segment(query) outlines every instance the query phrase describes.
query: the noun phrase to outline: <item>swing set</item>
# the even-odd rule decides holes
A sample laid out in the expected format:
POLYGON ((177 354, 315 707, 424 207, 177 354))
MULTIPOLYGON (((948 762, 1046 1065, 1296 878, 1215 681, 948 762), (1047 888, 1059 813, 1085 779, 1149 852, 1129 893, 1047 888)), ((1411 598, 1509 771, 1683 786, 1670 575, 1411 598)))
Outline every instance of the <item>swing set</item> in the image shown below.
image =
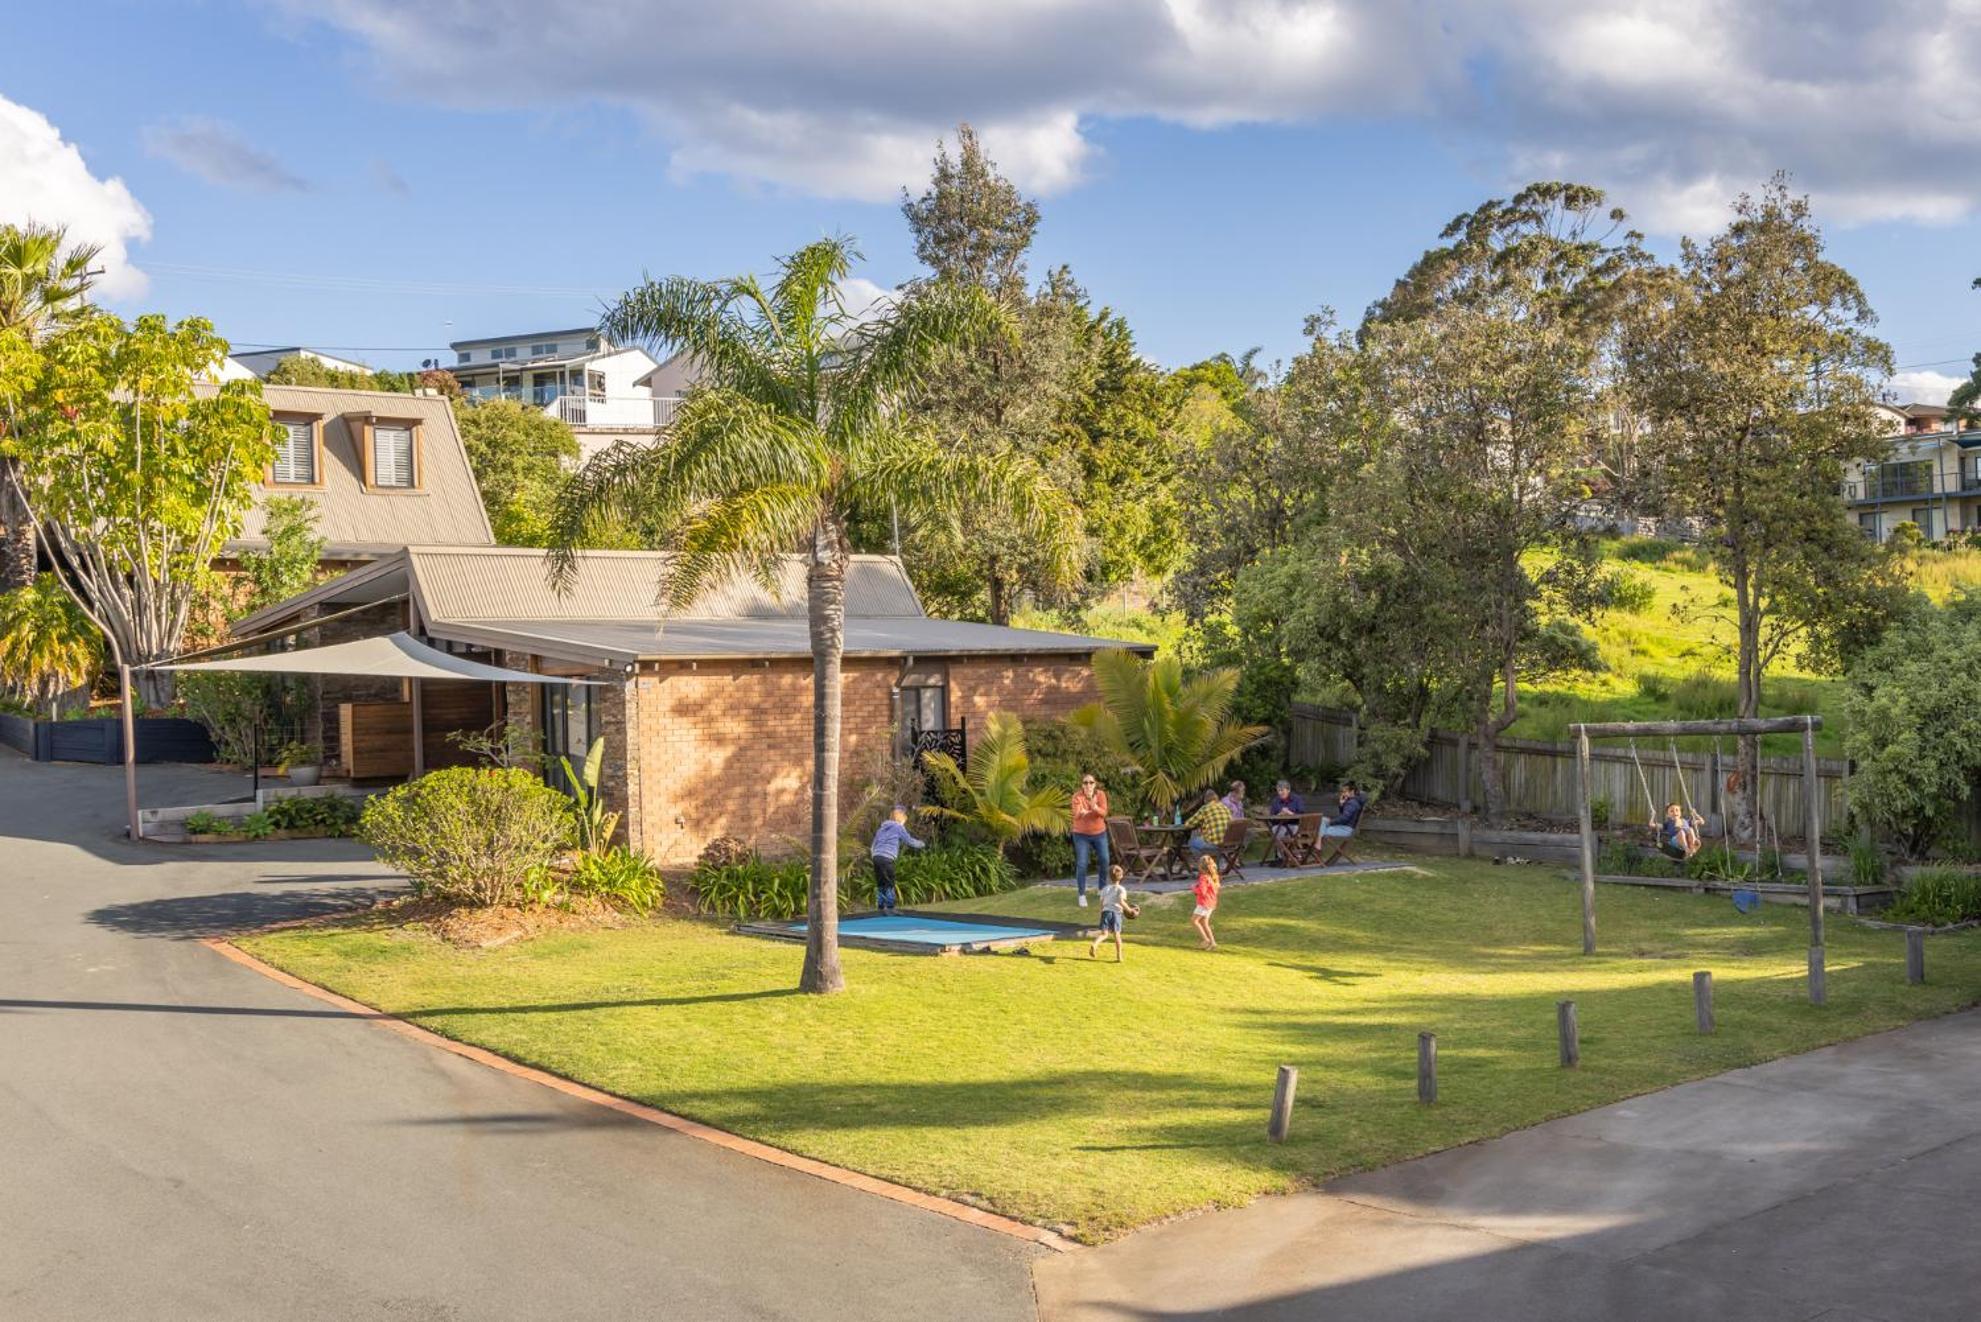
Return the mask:
MULTIPOLYGON (((1821 849, 1821 789, 1815 754, 1815 731, 1822 727, 1819 715, 1687 721, 1592 723, 1571 725, 1577 753, 1577 792, 1580 833, 1580 872, 1584 954, 1596 953, 1595 878, 1596 843, 1591 802, 1591 740, 1621 739, 1627 742, 1656 832, 1661 815, 1635 744, 1638 738, 1667 737, 1683 810, 1695 832, 1706 824, 1695 808, 1676 748, 1676 737, 1714 737, 1717 763, 1718 739, 1729 736, 1800 733, 1803 746, 1803 778, 1807 818, 1807 875, 1810 934, 1808 957, 1809 998, 1816 1005, 1824 1002, 1824 918, 1821 849)), ((1738 786, 1737 776, 1729 778, 1728 789, 1738 786)), ((1723 813, 1721 839, 1726 838, 1723 813)))

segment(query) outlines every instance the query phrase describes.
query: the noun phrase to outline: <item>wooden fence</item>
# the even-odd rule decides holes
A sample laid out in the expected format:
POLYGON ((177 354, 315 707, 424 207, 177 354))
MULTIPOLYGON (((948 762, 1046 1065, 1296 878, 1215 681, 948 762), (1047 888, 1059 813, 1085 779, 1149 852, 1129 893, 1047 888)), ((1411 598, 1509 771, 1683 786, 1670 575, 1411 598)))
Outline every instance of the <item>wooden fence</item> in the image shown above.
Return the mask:
MULTIPOLYGON (((1628 744, 1592 741, 1592 802, 1607 802, 1611 821, 1647 821, 1668 803, 1690 801, 1698 812, 1711 818, 1724 813, 1724 780, 1735 767, 1731 742, 1723 755, 1680 751, 1676 770, 1667 740, 1643 744, 1637 752, 1653 803, 1648 804, 1628 744)), ((1577 814, 1574 744, 1503 738, 1498 746, 1508 812, 1570 822, 1577 814)), ((1425 758, 1405 776, 1400 792, 1413 800, 1472 808, 1483 802, 1483 780, 1473 740, 1453 732, 1433 732, 1425 758)), ((1351 713, 1296 703, 1291 710, 1290 757, 1294 765, 1342 767, 1353 761, 1357 748, 1357 724, 1351 713)), ((1779 837, 1802 837, 1807 820, 1800 758, 1762 757, 1759 805, 1779 837)), ((1818 759, 1817 768, 1824 795, 1824 831, 1834 837, 1848 817, 1848 763, 1833 759, 1818 759)))

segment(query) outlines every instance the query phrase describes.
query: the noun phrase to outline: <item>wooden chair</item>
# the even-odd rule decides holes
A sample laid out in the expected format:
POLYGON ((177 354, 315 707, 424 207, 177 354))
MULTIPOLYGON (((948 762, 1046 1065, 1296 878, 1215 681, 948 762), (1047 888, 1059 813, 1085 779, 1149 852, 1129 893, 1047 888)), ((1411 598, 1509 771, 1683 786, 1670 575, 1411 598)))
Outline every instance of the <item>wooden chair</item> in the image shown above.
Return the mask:
POLYGON ((1121 865, 1126 873, 1145 883, 1151 880, 1157 870, 1164 864, 1167 851, 1164 845, 1144 843, 1141 839, 1131 819, 1111 817, 1107 819, 1107 832, 1112 860, 1121 865))
POLYGON ((1275 833, 1275 840, 1282 865, 1290 868, 1303 866, 1315 860, 1317 844, 1323 813, 1313 812, 1296 815, 1292 832, 1285 834, 1275 833))
POLYGON ((1236 818, 1228 827, 1217 852, 1221 870, 1225 878, 1232 879, 1242 877, 1244 856, 1253 823, 1249 818, 1236 818))
POLYGON ((1351 850, 1357 839, 1362 825, 1367 821, 1370 815, 1369 809, 1366 803, 1354 828, 1355 833, 1347 838, 1323 838, 1317 842, 1314 852, 1323 867, 1330 866, 1338 862, 1358 863, 1351 850), (1321 858, 1325 848, 1328 852, 1321 858))

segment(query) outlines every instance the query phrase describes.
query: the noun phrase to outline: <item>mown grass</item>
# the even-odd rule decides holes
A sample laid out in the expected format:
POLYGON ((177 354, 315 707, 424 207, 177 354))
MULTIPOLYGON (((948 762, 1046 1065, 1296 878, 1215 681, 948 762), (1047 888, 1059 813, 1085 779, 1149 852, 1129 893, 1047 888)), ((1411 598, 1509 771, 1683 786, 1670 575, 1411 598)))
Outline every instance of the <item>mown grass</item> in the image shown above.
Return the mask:
MULTIPOLYGON (((1901 934, 1832 922, 1828 1006, 1807 1005, 1802 982, 1807 914, 1776 906, 1742 917, 1724 900, 1605 887, 1600 897, 1601 954, 1580 956, 1577 890, 1555 870, 1423 859, 1424 873, 1364 874, 1229 889, 1218 917, 1222 951, 1195 949, 1183 896, 1151 900, 1131 927, 1126 964, 1089 960, 1084 947, 1055 943, 1030 956, 935 958, 846 950, 847 993, 824 999, 795 994, 798 948, 730 934, 719 923, 670 918, 617 930, 549 936, 488 952, 456 949, 419 930, 345 924, 261 934, 241 943, 277 966, 438 1031, 587 1083, 796 1151, 1098 1241, 1188 1209, 1229 1204, 1484 1137, 1652 1089, 1949 1011, 1981 999, 1981 934, 1934 937, 1928 985, 1905 985, 1901 934), (1273 1147, 1263 1135, 1276 1066, 1303 1071, 1290 1142, 1273 1147), (1414 1102, 1415 1038, 1421 1029, 1439 1033, 1441 1101, 1428 1109, 1414 1102), (1579 1001, 1584 1064, 1572 1073, 1555 1066, 1555 1001, 1579 1001), (1720 1032, 1705 1038, 1692 1031, 1690 973, 1704 967, 1716 973, 1720 1032)), ((1076 913, 1065 890, 1032 889, 969 904, 972 910, 1064 919, 1076 913)))
MULTIPOLYGON (((1713 718, 1736 715, 1733 670, 1734 631, 1728 595, 1702 549, 1644 538, 1619 538, 1605 544, 1605 554, 1614 567, 1648 588, 1648 600, 1638 609, 1609 611, 1590 628, 1608 668, 1603 672, 1525 692, 1521 717, 1509 733, 1518 738, 1562 741, 1575 722, 1713 718)), ((1825 717, 1817 748, 1822 756, 1841 756, 1838 679, 1808 673, 1792 655, 1776 666, 1763 688, 1762 715, 1815 713, 1825 717)), ((1927 550, 1907 559, 1906 572, 1913 583, 1936 600, 1981 583, 1981 551, 1927 550)), ((1794 735, 1763 740, 1765 753, 1790 756, 1800 750, 1794 735)), ((1694 741, 1693 748, 1710 748, 1710 741, 1694 741)))

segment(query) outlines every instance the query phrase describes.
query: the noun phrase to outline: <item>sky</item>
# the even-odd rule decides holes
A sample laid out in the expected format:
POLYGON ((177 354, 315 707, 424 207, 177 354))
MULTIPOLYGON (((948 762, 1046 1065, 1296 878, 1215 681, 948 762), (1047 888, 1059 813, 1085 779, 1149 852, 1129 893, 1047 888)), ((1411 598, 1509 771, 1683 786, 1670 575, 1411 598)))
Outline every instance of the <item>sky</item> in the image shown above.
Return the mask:
POLYGON ((448 341, 584 324, 643 275, 734 275, 825 234, 852 234, 865 254, 856 298, 918 274, 899 199, 925 183, 936 141, 966 119, 1043 211, 1031 271, 1067 264, 1096 301, 1126 315, 1146 356, 1168 367, 1259 346, 1267 363, 1299 353, 1306 316, 1328 306, 1352 323, 1458 212, 1542 177, 1602 186, 1663 255, 1724 225, 1729 200, 1783 170, 1812 200, 1834 255, 1862 281, 1901 369, 1891 388, 1902 399, 1940 400, 1981 340, 1981 112, 1970 89, 1981 60, 1981 0, 1657 0, 832 0, 130 0, 11 7, 0 79, 0 221, 56 221, 105 246, 100 295, 116 312, 206 316, 240 349, 303 343, 390 368, 448 357, 448 341))

